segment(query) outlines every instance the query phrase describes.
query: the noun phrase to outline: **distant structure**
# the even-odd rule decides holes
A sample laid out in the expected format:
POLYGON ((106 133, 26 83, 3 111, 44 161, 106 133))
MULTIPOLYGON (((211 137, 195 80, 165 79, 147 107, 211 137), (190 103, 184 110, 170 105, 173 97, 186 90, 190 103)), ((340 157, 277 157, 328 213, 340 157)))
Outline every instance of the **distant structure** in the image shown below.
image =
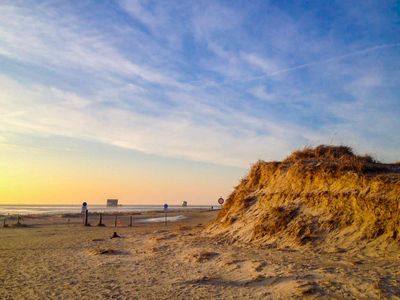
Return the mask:
POLYGON ((107 207, 117 207, 118 205, 118 199, 107 199, 107 207))
POLYGON ((182 203, 182 207, 187 207, 187 201, 183 201, 182 203))

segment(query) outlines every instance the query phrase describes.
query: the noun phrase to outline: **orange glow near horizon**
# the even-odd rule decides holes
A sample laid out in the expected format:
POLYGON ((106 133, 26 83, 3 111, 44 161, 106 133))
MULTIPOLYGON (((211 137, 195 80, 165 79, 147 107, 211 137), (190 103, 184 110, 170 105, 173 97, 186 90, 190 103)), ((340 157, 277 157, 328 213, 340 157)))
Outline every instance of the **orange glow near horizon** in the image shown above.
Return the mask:
POLYGON ((219 196, 227 196, 238 182, 243 173, 242 169, 198 163, 160 158, 137 154, 130 155, 129 151, 117 149, 107 149, 107 146, 97 147, 96 152, 78 148, 74 151, 34 151, 27 149, 2 147, 0 151, 1 157, 0 166, 2 171, 0 177, 0 204, 7 205, 41 204, 66 205, 80 204, 83 200, 93 204, 105 204, 107 198, 119 198, 121 204, 158 204, 166 202, 172 204, 180 204, 184 199, 191 204, 213 204, 219 196))

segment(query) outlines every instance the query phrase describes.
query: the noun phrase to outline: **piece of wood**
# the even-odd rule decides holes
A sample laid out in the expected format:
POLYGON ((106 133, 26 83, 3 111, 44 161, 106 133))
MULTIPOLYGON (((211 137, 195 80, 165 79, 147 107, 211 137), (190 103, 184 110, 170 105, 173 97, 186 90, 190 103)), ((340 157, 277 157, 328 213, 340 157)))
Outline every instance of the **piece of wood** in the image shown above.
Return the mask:
POLYGON ((88 210, 86 210, 85 213, 84 225, 87 226, 89 226, 88 221, 88 210))
POLYGON ((103 227, 106 225, 102 223, 102 213, 100 213, 99 216, 99 224, 98 222, 97 226, 103 227))

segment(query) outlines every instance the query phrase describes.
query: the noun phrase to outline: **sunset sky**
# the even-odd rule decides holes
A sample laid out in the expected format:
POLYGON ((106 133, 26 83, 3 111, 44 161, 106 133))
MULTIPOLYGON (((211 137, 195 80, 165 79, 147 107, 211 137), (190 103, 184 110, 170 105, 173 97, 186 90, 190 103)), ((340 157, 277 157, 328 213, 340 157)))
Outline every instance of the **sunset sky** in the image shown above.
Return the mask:
POLYGON ((83 200, 103 204, 107 198, 119 198, 122 204, 178 204, 185 200, 192 204, 215 204, 219 196, 227 196, 255 160, 281 160, 295 149, 324 143, 347 144, 360 153, 368 153, 383 161, 400 161, 400 1, 93 1, 33 1, 1 0, 0 5, 0 204, 80 204, 83 200))

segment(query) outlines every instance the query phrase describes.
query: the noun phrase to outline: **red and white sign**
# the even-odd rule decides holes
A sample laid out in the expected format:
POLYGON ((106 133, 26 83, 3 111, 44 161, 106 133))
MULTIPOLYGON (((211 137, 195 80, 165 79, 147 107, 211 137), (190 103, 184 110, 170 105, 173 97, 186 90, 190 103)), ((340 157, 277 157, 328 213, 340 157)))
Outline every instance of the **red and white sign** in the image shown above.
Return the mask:
POLYGON ((218 202, 221 206, 224 202, 224 200, 221 196, 218 200, 218 202))

